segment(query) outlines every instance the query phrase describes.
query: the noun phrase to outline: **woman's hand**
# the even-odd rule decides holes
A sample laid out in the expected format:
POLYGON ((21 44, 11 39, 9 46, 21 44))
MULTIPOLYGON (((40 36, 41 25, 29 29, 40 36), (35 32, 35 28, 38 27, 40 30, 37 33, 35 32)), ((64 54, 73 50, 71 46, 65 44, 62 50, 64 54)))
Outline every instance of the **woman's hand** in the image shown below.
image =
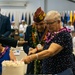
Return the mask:
POLYGON ((36 48, 34 49, 29 50, 28 56, 29 55, 33 54, 37 52, 37 49, 36 48))
POLYGON ((26 56, 20 60, 26 63, 24 64, 29 64, 32 60, 31 61, 31 56, 26 56))
POLYGON ((30 48, 32 49, 29 49, 29 51, 28 55, 30 55, 43 50, 43 46, 40 44, 39 43, 35 49, 30 48))

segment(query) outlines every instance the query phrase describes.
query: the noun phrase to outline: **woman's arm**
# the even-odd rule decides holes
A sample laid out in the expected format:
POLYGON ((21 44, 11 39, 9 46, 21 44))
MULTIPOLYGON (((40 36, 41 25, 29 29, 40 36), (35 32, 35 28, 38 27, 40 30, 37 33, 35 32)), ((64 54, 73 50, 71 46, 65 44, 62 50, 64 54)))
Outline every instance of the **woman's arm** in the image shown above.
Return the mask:
POLYGON ((16 58, 12 50, 10 50, 10 55, 9 53, 10 57, 10 61, 11 60, 15 61, 16 59, 16 58))
POLYGON ((49 47, 48 49, 38 53, 38 59, 41 59, 45 58, 56 55, 58 53, 64 48, 58 44, 54 43, 52 43, 49 47))
POLYGON ((24 63, 29 63, 34 60, 37 59, 39 60, 42 59, 49 57, 51 57, 55 55, 60 52, 63 48, 63 47, 58 44, 54 43, 52 43, 48 49, 35 54, 33 54, 29 56, 23 58, 22 61, 26 62, 24 63))

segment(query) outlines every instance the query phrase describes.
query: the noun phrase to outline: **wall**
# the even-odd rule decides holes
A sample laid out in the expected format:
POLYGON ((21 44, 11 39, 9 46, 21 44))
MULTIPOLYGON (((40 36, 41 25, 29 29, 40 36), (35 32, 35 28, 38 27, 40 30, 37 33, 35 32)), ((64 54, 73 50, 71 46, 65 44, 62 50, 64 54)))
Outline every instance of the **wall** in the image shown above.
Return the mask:
MULTIPOLYGON (((32 13, 34 13, 37 8, 41 6, 44 11, 47 12, 50 10, 56 10, 60 12, 67 11, 72 11, 70 10, 74 11, 75 9, 75 3, 70 2, 66 0, 37 0, 39 1, 35 0, 0 0, 0 2, 11 1, 9 2, 16 1, 18 4, 18 2, 22 2, 27 1, 28 2, 26 7, 19 7, 21 6, 17 7, 11 7, 13 6, 9 7, 1 7, 2 10, 1 11, 2 14, 4 14, 8 15, 9 11, 11 14, 14 13, 16 24, 17 26, 18 24, 21 19, 22 12, 27 13, 27 18, 29 18, 28 15, 29 17, 29 13, 31 13, 31 18, 33 23, 33 19, 32 16, 33 18, 32 13)), ((27 22, 28 24, 28 21, 27 22)))
POLYGON ((46 12, 48 12, 50 10, 56 10, 60 12, 65 11, 72 11, 70 10, 74 11, 75 9, 75 3, 65 0, 47 0, 46 3, 46 9, 47 7, 46 12))
MULTIPOLYGON (((33 0, 12 0, 12 1, 10 0, 9 1, 11 2, 9 3, 12 3, 14 1, 17 2, 16 4, 21 1, 23 5, 23 2, 26 1, 27 1, 27 6, 25 7, 21 6, 23 7, 18 6, 20 7, 14 6, 10 6, 4 7, 6 6, 1 6, 1 13, 8 16, 8 13, 12 13, 10 15, 11 17, 13 13, 15 17, 15 20, 17 26, 19 23, 20 20, 21 22, 21 17, 23 12, 25 16, 25 13, 27 13, 27 19, 29 19, 29 12, 31 15, 31 19, 33 23, 33 17, 32 19, 33 15, 32 15, 37 8, 41 6, 43 10, 44 8, 44 0, 37 0, 39 1, 33 0)), ((0 1, 1 2, 7 2, 8 0, 1 0, 0 1)), ((28 24, 28 21, 27 22, 28 24)))

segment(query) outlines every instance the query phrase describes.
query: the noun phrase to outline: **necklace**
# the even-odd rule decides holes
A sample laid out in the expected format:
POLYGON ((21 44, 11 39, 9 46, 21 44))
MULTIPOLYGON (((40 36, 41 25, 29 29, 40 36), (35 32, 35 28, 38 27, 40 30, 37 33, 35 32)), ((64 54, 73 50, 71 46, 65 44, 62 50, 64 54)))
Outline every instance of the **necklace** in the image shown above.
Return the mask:
POLYGON ((57 34, 62 32, 65 31, 70 33, 71 31, 72 30, 65 28, 67 27, 65 27, 61 29, 57 32, 52 33, 52 34, 49 32, 48 31, 47 37, 45 42, 48 43, 54 38, 57 34))
MULTIPOLYGON (((37 44, 41 44, 43 47, 46 39, 46 37, 48 30, 46 27, 44 31, 42 34, 43 35, 38 35, 38 41, 39 43, 37 44), (40 36, 41 36, 41 37, 40 38, 40 36)), ((41 33, 40 32, 40 34, 41 34, 41 33)))
POLYGON ((32 38, 34 47, 36 47, 38 43, 39 44, 44 45, 46 39, 46 35, 48 31, 47 26, 45 30, 45 31, 42 36, 41 39, 40 39, 36 29, 34 24, 32 27, 32 38))

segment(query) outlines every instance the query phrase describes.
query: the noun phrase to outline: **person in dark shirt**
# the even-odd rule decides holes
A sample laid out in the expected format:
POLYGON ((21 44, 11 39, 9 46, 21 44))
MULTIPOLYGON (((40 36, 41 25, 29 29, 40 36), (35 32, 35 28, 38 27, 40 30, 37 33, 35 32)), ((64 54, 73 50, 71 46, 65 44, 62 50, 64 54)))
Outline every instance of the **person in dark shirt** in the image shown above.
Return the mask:
POLYGON ((1 44, 5 44, 5 45, 14 47, 18 46, 22 46, 24 43, 27 43, 27 41, 19 41, 8 37, 0 36, 0 42, 1 44))
POLYGON ((8 37, 10 35, 11 31, 11 27, 10 18, 6 16, 1 14, 1 7, 0 9, 0 35, 5 36, 3 37, 8 37))
MULTIPOLYGON (((45 15, 46 15, 44 11, 43 11, 41 7, 37 8, 37 9, 34 14, 33 18, 34 22, 33 24, 28 26, 26 30, 25 36, 25 40, 29 42, 27 44, 26 42, 23 46, 24 51, 28 56, 29 50, 30 52, 33 48, 34 49, 36 50, 35 51, 37 50, 35 48, 37 48, 35 47, 39 44, 41 44, 43 47, 44 45, 45 36, 47 32, 47 26, 44 21, 45 15)), ((34 73, 39 74, 41 73, 41 63, 43 62, 39 61, 35 61, 31 62, 29 65, 28 63, 27 69, 27 73, 25 74, 36 74, 34 73), (35 67, 35 71, 34 70, 35 67), (35 65, 36 65, 37 66, 35 66, 35 65)))

